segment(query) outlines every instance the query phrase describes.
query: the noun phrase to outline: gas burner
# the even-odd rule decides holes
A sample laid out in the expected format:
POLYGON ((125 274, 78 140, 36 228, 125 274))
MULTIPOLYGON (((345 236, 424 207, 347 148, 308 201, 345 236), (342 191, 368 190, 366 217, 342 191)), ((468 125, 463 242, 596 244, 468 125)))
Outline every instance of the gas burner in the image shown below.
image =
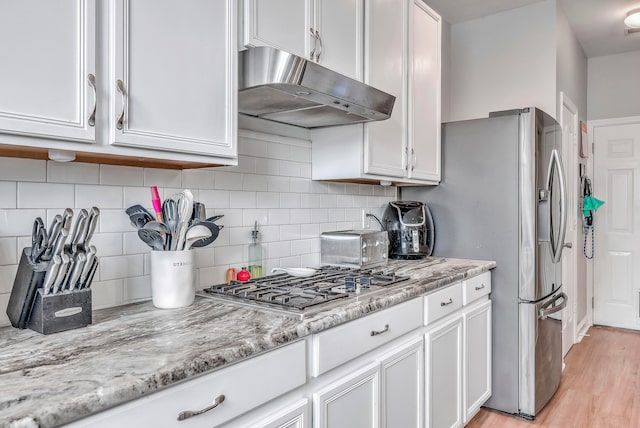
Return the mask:
POLYGON ((282 273, 255 279, 246 282, 232 281, 228 284, 217 284, 203 290, 205 297, 218 298, 230 301, 274 309, 301 317, 327 309, 331 306, 348 300, 361 298, 381 291, 389 287, 400 284, 409 278, 385 273, 381 270, 361 269, 327 266, 322 266, 313 276, 301 278, 282 273))

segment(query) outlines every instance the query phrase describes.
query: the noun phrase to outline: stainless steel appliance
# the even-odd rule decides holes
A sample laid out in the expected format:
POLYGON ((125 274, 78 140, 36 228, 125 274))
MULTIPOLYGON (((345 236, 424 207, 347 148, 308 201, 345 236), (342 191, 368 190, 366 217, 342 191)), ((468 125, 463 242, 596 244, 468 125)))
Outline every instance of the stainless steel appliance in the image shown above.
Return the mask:
POLYGON ((356 230, 327 232, 321 233, 321 265, 333 265, 349 267, 370 267, 383 265, 387 262, 388 258, 389 239, 386 231, 356 230))
POLYGON ((421 259, 430 255, 432 251, 435 237, 434 223, 429 209, 425 203, 417 201, 394 201, 389 203, 383 215, 382 224, 389 236, 389 257, 396 259, 421 259))
POLYGON ((382 120, 390 118, 395 101, 395 97, 363 83, 347 77, 304 58, 270 47, 255 47, 239 52, 239 80, 238 109, 240 113, 307 128, 311 128, 382 120))
POLYGON ((442 137, 443 178, 439 186, 416 189, 403 189, 403 197, 429 202, 438 233, 433 255, 496 260, 497 266, 492 273, 493 361, 492 397, 484 406, 533 419, 554 394, 560 382, 562 369, 561 309, 567 305, 567 297, 561 290, 561 260, 566 224, 566 204, 564 176, 561 160, 561 128, 555 120, 539 109, 529 108, 492 114, 489 118, 443 124, 442 137))
POLYGON ((324 266, 313 275, 308 277, 298 277, 284 273, 253 279, 247 282, 233 281, 229 284, 214 285, 203 290, 203 296, 212 298, 216 298, 247 305, 260 307, 300 317, 307 316, 356 299, 373 295, 395 285, 398 285, 409 278, 392 274, 388 275, 371 269, 358 269, 324 266))

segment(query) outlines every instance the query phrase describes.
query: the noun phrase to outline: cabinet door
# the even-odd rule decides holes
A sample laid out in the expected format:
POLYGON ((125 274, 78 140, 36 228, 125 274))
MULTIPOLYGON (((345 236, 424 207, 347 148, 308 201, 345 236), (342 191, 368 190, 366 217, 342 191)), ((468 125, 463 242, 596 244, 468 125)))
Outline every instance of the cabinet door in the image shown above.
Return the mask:
POLYGON ((250 428, 311 428, 311 420, 310 401, 306 398, 299 401, 290 406, 285 408, 278 412, 269 415, 264 418, 249 425, 250 428))
POLYGON ((492 351, 491 330, 491 300, 486 300, 465 309, 463 314, 464 324, 464 362, 463 389, 464 423, 468 422, 479 410, 484 403, 491 395, 491 355, 492 351))
POLYGON ((330 385, 314 394, 314 427, 319 428, 375 428, 379 426, 378 418, 379 402, 379 380, 378 363, 373 363, 354 373, 330 385))
POLYGON ((419 337, 401 346, 390 355, 383 357, 381 364, 381 427, 388 428, 402 427, 407 428, 418 428, 422 426, 423 394, 423 337, 419 337))
POLYGON ((283 50, 302 57, 310 58, 310 50, 313 46, 311 34, 312 22, 312 0, 244 0, 244 12, 243 45, 248 46, 268 46, 283 50))
POLYGON ((23 1, 11 1, 5 0, 0 3, 0 55, 2 62, 0 69, 0 132, 72 140, 95 141, 94 109, 96 104, 95 77, 95 0, 59 0, 54 2, 33 0, 23 1))
POLYGON ((232 0, 215 1, 195 0, 184 2, 177 0, 115 0, 112 4, 111 25, 113 46, 111 94, 111 131, 112 143, 117 145, 187 153, 232 157, 236 155, 237 77, 235 32, 236 2, 232 0))
POLYGON ((410 150, 409 157, 409 178, 440 182, 440 155, 441 101, 440 91, 441 85, 441 18, 421 0, 413 0, 410 23, 412 48, 410 49, 412 58, 411 65, 409 69, 410 76, 408 137, 410 150))
POLYGON ((315 0, 314 26, 319 32, 320 40, 318 45, 311 45, 319 55, 318 60, 319 64, 331 69, 356 80, 362 80, 364 39, 363 23, 364 19, 363 0, 315 0))
POLYGON ((426 398, 426 427, 435 428, 463 427, 462 418, 462 315, 456 314, 436 325, 428 331, 425 337, 425 362, 426 368, 425 372, 426 398))
POLYGON ((392 177, 404 177, 406 173, 405 167, 406 163, 406 134, 405 130, 406 118, 405 98, 406 90, 406 63, 405 59, 407 36, 404 25, 407 12, 407 0, 402 0, 400 8, 398 0, 369 0, 365 13, 365 82, 396 97, 392 115, 387 120, 365 124, 364 153, 364 173, 382 175, 392 177))

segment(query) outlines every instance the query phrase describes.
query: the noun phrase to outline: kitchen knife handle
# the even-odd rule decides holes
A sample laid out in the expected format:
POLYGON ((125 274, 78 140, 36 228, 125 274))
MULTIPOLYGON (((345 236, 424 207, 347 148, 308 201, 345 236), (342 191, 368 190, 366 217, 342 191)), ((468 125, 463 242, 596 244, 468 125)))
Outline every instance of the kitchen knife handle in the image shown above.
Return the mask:
POLYGON ((88 84, 92 88, 93 92, 93 99, 94 101, 92 110, 90 115, 88 119, 88 126, 95 127, 95 121, 97 105, 97 91, 96 86, 95 75, 90 73, 87 77, 88 84))
POLYGON ((126 93, 123 82, 122 80, 118 79, 116 82, 116 87, 118 91, 121 95, 121 112, 116 122, 116 128, 122 131, 125 118, 125 101, 126 93))
POLYGON ((197 416, 204 413, 209 411, 215 408, 219 405, 225 400, 225 396, 221 394, 215 398, 213 404, 210 406, 205 408, 198 411, 184 411, 179 414, 177 418, 178 421, 182 421, 192 417, 197 416))
POLYGON ((52 286, 53 286, 62 262, 62 258, 58 255, 54 255, 52 261, 52 262, 49 266, 43 282, 43 294, 46 295, 53 291, 52 286))
POLYGON ((66 288, 70 290, 74 290, 76 285, 78 282, 84 266, 87 260, 87 257, 83 252, 77 253, 71 273, 69 275, 69 279, 67 282, 67 286, 66 288))

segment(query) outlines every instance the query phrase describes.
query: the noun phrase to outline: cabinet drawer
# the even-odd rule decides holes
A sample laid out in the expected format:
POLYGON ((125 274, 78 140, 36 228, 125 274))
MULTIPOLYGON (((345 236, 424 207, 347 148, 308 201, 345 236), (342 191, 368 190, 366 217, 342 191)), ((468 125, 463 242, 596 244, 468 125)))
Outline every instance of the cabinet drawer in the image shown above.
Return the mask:
POLYGON ((305 383, 306 379, 306 361, 305 356, 306 346, 303 340, 294 343, 209 374, 185 382, 77 422, 73 427, 81 426, 102 427, 127 426, 172 427, 217 426, 305 383), (178 422, 178 415, 184 411, 197 411, 211 406, 216 398, 223 394, 226 399, 215 408, 202 414, 178 422))
POLYGON ((469 278, 462 282, 462 297, 463 305, 466 305, 485 295, 489 294, 491 291, 491 272, 486 272, 474 277, 469 278))
POLYGON ((434 292, 424 297, 424 323, 427 325, 436 320, 456 311, 462 307, 462 288, 461 283, 455 283, 455 284, 434 292))
POLYGON ((422 308, 421 299, 418 298, 351 322, 314 335, 313 339, 313 351, 312 376, 316 377, 345 362, 403 335, 408 332, 421 326, 422 316, 422 308))

